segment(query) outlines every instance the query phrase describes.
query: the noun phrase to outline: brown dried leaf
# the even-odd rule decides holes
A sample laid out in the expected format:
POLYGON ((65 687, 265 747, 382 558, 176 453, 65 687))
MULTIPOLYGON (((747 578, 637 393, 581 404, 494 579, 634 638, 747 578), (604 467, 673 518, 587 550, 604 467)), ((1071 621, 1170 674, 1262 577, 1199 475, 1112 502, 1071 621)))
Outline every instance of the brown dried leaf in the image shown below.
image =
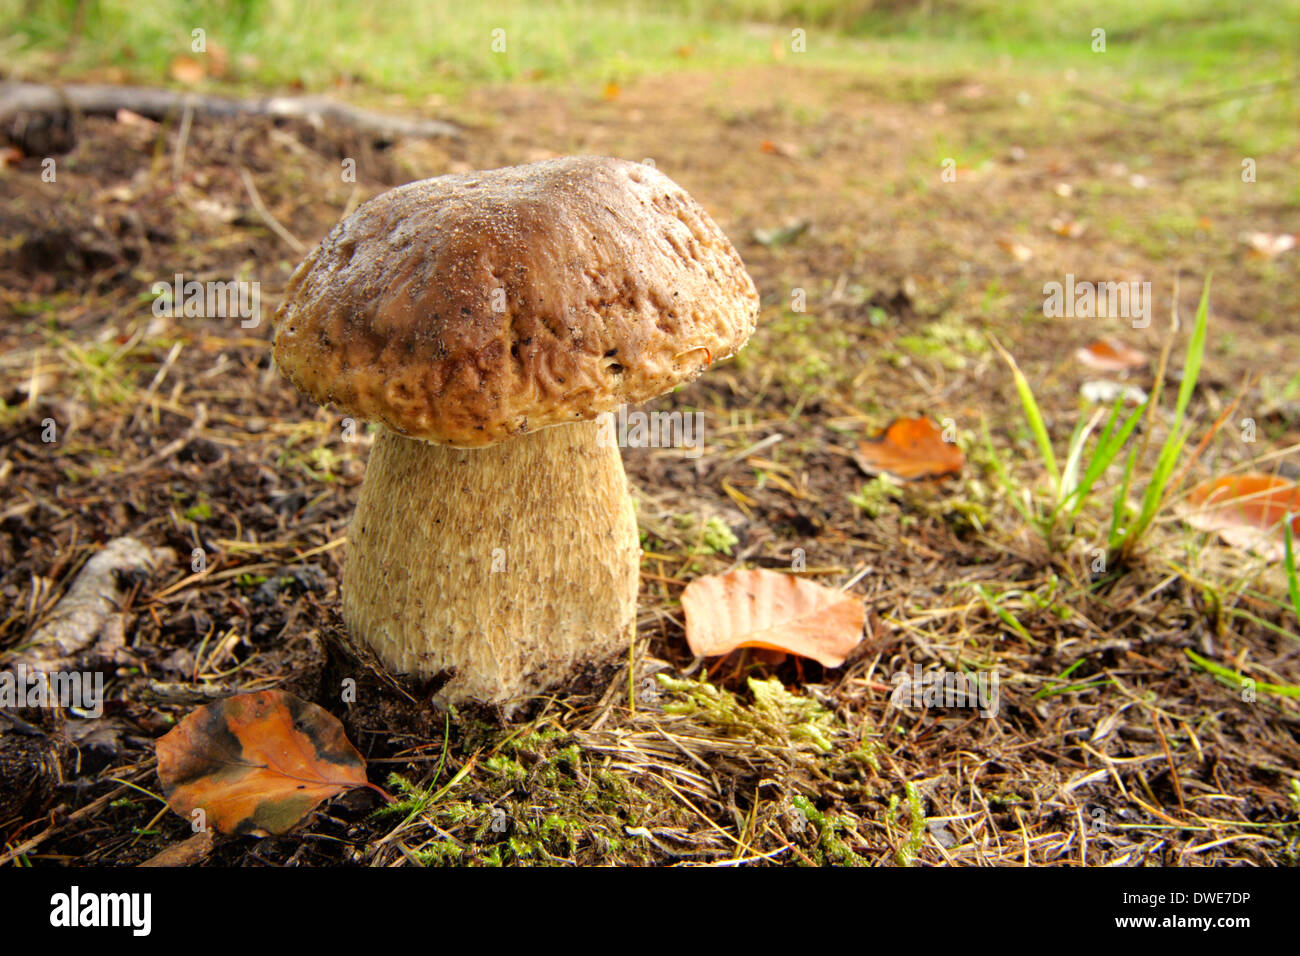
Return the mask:
POLYGON ((188 819, 194 809, 202 809, 211 825, 225 833, 268 835, 285 833, 324 800, 352 787, 368 786, 364 760, 348 740, 339 721, 319 706, 277 690, 237 695, 196 709, 157 742, 158 775, 172 810, 188 819))
POLYGON ((868 474, 887 473, 901 480, 912 481, 958 476, 965 464, 964 454, 955 443, 945 441, 938 426, 928 418, 900 418, 893 421, 884 431, 874 438, 861 440, 854 458, 861 469, 868 474))
POLYGON ((1110 372, 1126 371, 1145 367, 1149 361, 1146 355, 1113 337, 1108 336, 1095 340, 1085 347, 1076 350, 1076 357, 1081 363, 1094 368, 1110 372))
POLYGON ((699 656, 720 656, 742 647, 766 648, 814 659, 827 668, 839 667, 862 638, 866 609, 858 597, 787 574, 761 569, 741 570, 696 579, 684 589, 681 600, 686 618, 686 636, 693 653, 699 656))
POLYGON ((1183 509, 1183 519, 1196 530, 1216 533, 1231 546, 1253 551, 1268 561, 1279 561, 1284 555, 1284 523, 1289 515, 1296 515, 1291 521, 1292 532, 1300 538, 1300 486, 1277 476, 1258 473, 1249 473, 1206 481, 1192 489, 1183 509))

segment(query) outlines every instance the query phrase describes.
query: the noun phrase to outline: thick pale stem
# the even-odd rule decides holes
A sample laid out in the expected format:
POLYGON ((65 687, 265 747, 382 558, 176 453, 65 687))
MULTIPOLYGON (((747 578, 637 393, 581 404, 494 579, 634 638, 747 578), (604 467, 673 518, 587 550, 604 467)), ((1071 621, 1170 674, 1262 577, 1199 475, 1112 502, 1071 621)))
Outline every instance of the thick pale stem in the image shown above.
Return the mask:
POLYGON ((451 674, 438 696, 446 704, 472 700, 503 703, 561 685, 585 663, 603 660, 628 644, 635 621, 640 552, 637 527, 618 447, 600 442, 597 422, 548 428, 483 449, 464 450, 412 440, 382 430, 373 445, 357 508, 350 525, 342 589, 344 619, 351 636, 369 645, 393 672, 426 676, 451 674))

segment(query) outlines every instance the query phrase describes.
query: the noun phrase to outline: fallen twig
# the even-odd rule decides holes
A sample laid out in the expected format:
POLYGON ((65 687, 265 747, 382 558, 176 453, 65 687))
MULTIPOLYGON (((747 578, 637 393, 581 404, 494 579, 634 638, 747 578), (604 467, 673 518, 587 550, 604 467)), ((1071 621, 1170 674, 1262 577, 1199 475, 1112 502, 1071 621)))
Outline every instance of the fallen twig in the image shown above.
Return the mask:
MULTIPOLYGON (((18 137, 10 130, 11 138, 22 138, 31 117, 68 117, 72 114, 113 115, 124 109, 157 120, 191 109, 196 116, 259 116, 299 119, 317 126, 333 125, 349 127, 379 142, 405 137, 422 138, 459 137, 461 130, 447 121, 389 116, 320 97, 271 97, 243 99, 158 88, 132 87, 103 84, 72 84, 60 87, 28 83, 0 83, 0 128, 20 127, 18 137)), ((49 123, 37 123, 37 132, 43 132, 49 123)), ((54 151, 71 149, 70 142, 54 151)))

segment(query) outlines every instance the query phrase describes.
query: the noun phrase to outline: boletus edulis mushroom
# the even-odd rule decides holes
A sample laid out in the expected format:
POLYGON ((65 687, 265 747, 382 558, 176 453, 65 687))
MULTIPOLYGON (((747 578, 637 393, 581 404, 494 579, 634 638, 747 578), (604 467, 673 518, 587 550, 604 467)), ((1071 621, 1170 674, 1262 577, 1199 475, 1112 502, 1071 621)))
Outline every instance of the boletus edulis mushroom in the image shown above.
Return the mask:
POLYGON ((300 391, 344 415, 379 424, 347 540, 342 585, 343 619, 352 639, 368 645, 392 672, 445 679, 435 698, 443 705, 473 700, 511 707, 529 695, 562 685, 580 668, 626 648, 634 632, 640 556, 637 525, 618 446, 603 439, 597 415, 666 393, 741 349, 754 327, 759 304, 755 287, 735 249, 711 218, 683 189, 649 165, 598 157, 574 157, 415 182, 380 194, 340 222, 295 270, 275 319, 274 359, 300 391))

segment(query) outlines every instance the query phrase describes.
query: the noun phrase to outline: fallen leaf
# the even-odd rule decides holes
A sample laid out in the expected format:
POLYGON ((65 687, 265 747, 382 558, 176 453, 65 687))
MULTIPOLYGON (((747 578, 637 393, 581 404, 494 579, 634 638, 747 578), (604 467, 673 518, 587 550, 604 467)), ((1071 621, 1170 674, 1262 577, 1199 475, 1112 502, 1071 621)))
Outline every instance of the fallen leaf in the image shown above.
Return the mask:
POLYGON ((1278 476, 1259 473, 1248 473, 1206 481, 1192 489, 1182 510, 1182 515, 1187 524, 1200 531, 1217 532, 1223 540, 1232 546, 1253 551, 1268 561, 1279 561, 1284 555, 1284 523, 1290 515, 1293 533, 1300 537, 1300 485, 1278 476))
POLYGON ((928 418, 899 418, 890 423, 886 429, 874 438, 860 440, 854 459, 861 469, 868 474, 887 473, 901 480, 910 481, 954 477, 960 473, 965 463, 964 454, 955 442, 945 441, 938 426, 928 418))
POLYGON ((1004 238, 997 240, 997 243, 1003 250, 1007 252, 1018 262, 1025 262, 1033 258, 1034 254, 1033 250, 1027 246, 1017 241, 1004 238))
POLYGON ((1149 363, 1145 354, 1127 345, 1114 337, 1107 336, 1096 340, 1085 347, 1076 350, 1076 357, 1081 363, 1090 367, 1110 372, 1126 371, 1144 367, 1149 363))
POLYGON ((740 570, 698 578, 685 587, 681 599, 686 619, 686 637, 693 653, 699 656, 720 656, 742 647, 754 647, 794 654, 815 660, 829 668, 839 667, 862 639, 866 610, 860 598, 789 574, 760 569, 740 570))
POLYGON ((182 55, 173 58, 169 66, 169 75, 178 82, 188 85, 195 85, 201 83, 207 74, 202 62, 193 57, 182 55))
POLYGON ((602 94, 603 98, 607 101, 613 101, 618 99, 622 93, 621 88, 618 83, 610 82, 605 85, 602 94))
POLYGON ((1049 221, 1049 228, 1058 235, 1065 238, 1079 238, 1084 234, 1087 224, 1083 222, 1059 217, 1055 217, 1049 221))
POLYGON ((795 158, 797 155, 797 148, 792 145, 771 140, 765 139, 760 142, 760 151, 770 155, 774 155, 786 158, 795 158))
POLYGON ((116 122, 122 125, 151 130, 157 129, 160 125, 155 121, 128 109, 123 108, 116 111, 115 118, 116 122))
POLYGON ((1250 246, 1252 253, 1262 258, 1271 259, 1296 247, 1296 237, 1291 234, 1273 234, 1260 232, 1242 233, 1241 240, 1250 246))
POLYGON ((286 833, 321 802, 345 790, 368 784, 364 761, 346 737, 339 721, 320 707, 276 689, 233 696, 196 709, 156 743, 158 774, 171 809, 188 820, 195 809, 203 809, 208 823, 224 833, 265 835, 286 833))

